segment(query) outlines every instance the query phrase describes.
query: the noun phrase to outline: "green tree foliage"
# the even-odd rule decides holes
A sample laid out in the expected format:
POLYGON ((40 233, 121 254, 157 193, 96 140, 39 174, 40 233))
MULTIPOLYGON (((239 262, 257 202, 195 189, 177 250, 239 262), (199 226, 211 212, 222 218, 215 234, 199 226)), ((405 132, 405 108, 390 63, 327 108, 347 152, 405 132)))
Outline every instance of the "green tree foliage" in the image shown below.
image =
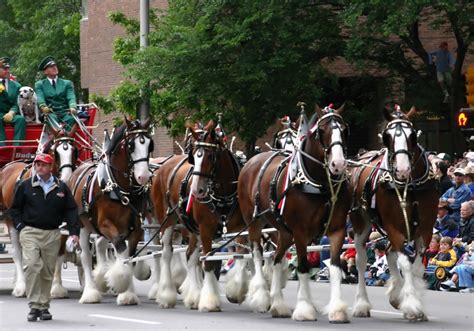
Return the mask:
POLYGON ((36 79, 40 77, 37 67, 41 59, 48 55, 52 55, 56 58, 61 75, 73 81, 77 89, 80 85, 79 21, 81 17, 80 12, 81 0, 44 0, 40 1, 20 0, 1 0, 0 5, 0 45, 2 45, 2 52, 1 56, 6 55, 12 57, 13 62, 12 73, 16 75, 22 84, 33 86, 36 79))
MULTIPOLYGON (((138 52, 138 23, 117 12, 111 16, 113 21, 125 27, 129 33, 129 37, 117 40, 115 44, 115 59, 127 66, 129 77, 143 88, 149 83, 153 115, 160 123, 171 127, 177 123, 181 126, 187 116, 203 120, 214 118, 217 112, 222 112, 227 130, 236 130, 251 150, 257 137, 262 136, 278 116, 297 113, 296 103, 301 100, 312 106, 321 95, 321 88, 333 81, 321 64, 321 60, 342 54, 344 46, 340 43, 338 17, 329 5, 308 6, 306 1, 273 1, 253 0, 231 1, 204 1, 170 0, 167 12, 153 15, 149 46, 144 52, 138 52)), ((136 105, 122 110, 134 113, 136 105)), ((113 93, 112 100, 121 94, 119 89, 113 93)), ((174 132, 183 132, 181 127, 174 132)))
POLYGON ((473 51, 472 46, 474 35, 474 23, 473 18, 474 2, 467 0, 418 0, 396 1, 372 0, 345 0, 344 18, 350 29, 345 57, 350 61, 359 65, 359 67, 383 69, 387 71, 389 76, 401 77, 405 83, 406 103, 415 105, 435 113, 440 112, 447 106, 442 104, 442 94, 436 79, 436 70, 434 66, 429 64, 429 52, 433 50, 425 48, 426 41, 421 39, 420 28, 424 25, 441 34, 446 33, 447 37, 455 36, 456 44, 450 44, 450 51, 455 50, 456 63, 453 73, 453 100, 450 104, 452 114, 458 110, 464 103, 463 97, 462 67, 467 53, 473 51))

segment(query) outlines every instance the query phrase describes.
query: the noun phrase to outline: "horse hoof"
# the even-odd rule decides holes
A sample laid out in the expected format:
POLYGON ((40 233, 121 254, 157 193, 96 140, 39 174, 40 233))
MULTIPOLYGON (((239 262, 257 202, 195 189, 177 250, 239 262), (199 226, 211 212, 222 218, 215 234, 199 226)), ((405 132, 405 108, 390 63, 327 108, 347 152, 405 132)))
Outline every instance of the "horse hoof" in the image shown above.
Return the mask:
POLYGON ((79 301, 79 303, 83 304, 87 304, 100 303, 102 298, 102 297, 101 293, 97 290, 92 288, 93 289, 85 289, 79 301))
POLYGON ((240 303, 238 299, 230 296, 226 296, 227 300, 231 303, 235 304, 239 304, 240 303))
POLYGON ((350 322, 346 313, 344 312, 342 312, 338 311, 340 312, 335 312, 329 315, 329 322, 332 324, 343 324, 348 323, 350 322))
POLYGON ((290 308, 287 306, 285 305, 277 307, 273 306, 270 308, 270 312, 273 318, 286 318, 290 317, 292 313, 290 308))
POLYGON ((313 304, 311 304, 307 302, 298 302, 296 306, 294 312, 293 310, 292 319, 298 321, 316 321, 317 319, 317 312, 313 304))
POLYGON ((50 293, 51 298, 58 299, 67 298, 68 296, 68 290, 62 286, 58 284, 54 284, 56 285, 53 285, 50 293))
POLYGON ((26 295, 26 289, 24 288, 22 289, 16 288, 12 291, 12 295, 18 298, 23 297, 27 296, 26 295))
POLYGON ((138 297, 135 293, 126 291, 128 292, 126 292, 120 293, 117 298, 117 305, 136 305, 140 303, 140 301, 138 297))
POLYGON ((394 300, 389 300, 389 302, 393 308, 397 309, 398 310, 399 310, 400 302, 401 301, 397 300, 393 299, 394 300))
POLYGON ((352 315, 354 317, 363 318, 367 318, 371 317, 370 311, 365 312, 361 311, 358 312, 354 311, 352 315))

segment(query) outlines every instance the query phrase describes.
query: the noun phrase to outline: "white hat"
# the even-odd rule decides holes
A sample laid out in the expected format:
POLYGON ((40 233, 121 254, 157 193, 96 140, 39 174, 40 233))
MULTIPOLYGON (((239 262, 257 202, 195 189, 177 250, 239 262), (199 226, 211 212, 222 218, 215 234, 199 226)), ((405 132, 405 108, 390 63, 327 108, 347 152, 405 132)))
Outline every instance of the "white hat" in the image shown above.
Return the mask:
POLYGON ((465 173, 465 170, 462 168, 456 168, 453 173, 456 174, 462 174, 464 177, 465 173))
POLYGON ((465 158, 469 160, 474 160, 474 153, 473 151, 469 151, 471 152, 466 153, 465 158))

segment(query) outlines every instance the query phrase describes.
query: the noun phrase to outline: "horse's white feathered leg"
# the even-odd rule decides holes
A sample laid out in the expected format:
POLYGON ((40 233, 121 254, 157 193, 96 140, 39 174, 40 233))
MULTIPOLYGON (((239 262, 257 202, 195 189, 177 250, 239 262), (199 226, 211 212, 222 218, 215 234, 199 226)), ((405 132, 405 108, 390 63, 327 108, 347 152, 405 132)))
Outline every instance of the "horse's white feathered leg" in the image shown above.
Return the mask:
POLYGON ((255 269, 255 273, 250 282, 248 291, 247 300, 246 300, 252 309, 256 312, 264 313, 268 311, 271 305, 271 301, 269 289, 263 273, 262 262, 263 262, 262 255, 259 248, 259 244, 254 243, 253 248, 253 257, 255 269))
POLYGON ((51 293, 51 297, 56 299, 61 298, 67 298, 68 296, 68 291, 62 284, 62 269, 65 257, 64 255, 60 255, 56 261, 55 269, 50 295, 51 293))
POLYGON ((17 297, 22 297, 26 295, 26 288, 25 277, 23 269, 22 260, 22 253, 21 246, 19 240, 19 232, 11 226, 9 229, 10 237, 12 248, 12 256, 15 266, 15 271, 14 288, 11 294, 17 297))
POLYGON ((99 303, 102 298, 101 293, 98 291, 92 275, 92 255, 90 250, 89 241, 90 231, 85 227, 81 228, 80 237, 80 244, 82 249, 81 256, 81 262, 83 270, 84 278, 84 287, 82 295, 79 301, 81 303, 99 303))
POLYGON ((329 320, 332 323, 345 323, 349 322, 349 319, 347 309, 347 305, 344 301, 342 297, 341 285, 342 277, 342 269, 338 266, 332 265, 332 263, 329 267, 330 274, 331 294, 330 302, 329 303, 325 310, 327 311, 329 320))
POLYGON ((162 253, 160 267, 161 271, 156 301, 161 308, 173 308, 176 304, 177 296, 177 292, 176 287, 172 279, 171 268, 171 261, 173 253, 172 242, 173 227, 168 227, 164 232, 162 238, 162 246, 163 244, 162 253))
MULTIPOLYGON (((284 264, 285 263, 281 262, 274 265, 272 278, 270 294, 272 302, 271 303, 270 312, 273 317, 291 317, 291 310, 289 306, 285 303, 283 295, 282 289, 286 280, 282 278, 285 276, 284 268, 284 264)), ((283 256, 283 261, 287 260, 283 256)))
POLYGON ((352 312, 353 317, 370 317, 370 313, 371 305, 369 300, 366 286, 365 281, 365 277, 364 273, 366 269, 367 261, 368 258, 366 249, 365 244, 366 239, 370 230, 368 225, 361 234, 355 234, 354 242, 355 244, 357 253, 356 258, 356 265, 358 273, 358 282, 355 300, 352 312))

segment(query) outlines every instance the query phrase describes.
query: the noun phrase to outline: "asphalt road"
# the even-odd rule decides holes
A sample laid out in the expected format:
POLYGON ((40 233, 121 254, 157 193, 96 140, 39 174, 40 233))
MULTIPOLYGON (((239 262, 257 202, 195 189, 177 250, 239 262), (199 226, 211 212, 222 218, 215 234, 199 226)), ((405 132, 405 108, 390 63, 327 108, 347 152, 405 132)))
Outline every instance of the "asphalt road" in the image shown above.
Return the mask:
MULTIPOLYGON (((150 281, 134 281, 142 303, 135 306, 117 306, 113 295, 105 295, 102 303, 89 305, 79 304, 80 290, 75 269, 72 265, 63 273, 65 287, 70 290, 70 299, 53 300, 50 311, 53 315, 53 321, 26 322, 26 316, 28 311, 26 298, 16 298, 11 295, 13 274, 14 274, 13 264, 0 264, 0 331, 27 330, 207 330, 260 330, 390 330, 474 330, 473 318, 474 294, 467 294, 427 291, 425 297, 429 320, 425 322, 410 323, 402 318, 402 314, 391 307, 384 293, 386 288, 369 287, 369 294, 373 307, 371 318, 351 318, 351 323, 334 325, 328 322, 327 316, 319 314, 317 322, 296 322, 290 319, 273 319, 270 314, 258 314, 251 311, 248 306, 229 304, 223 296, 223 311, 216 313, 202 313, 198 311, 186 309, 180 299, 175 309, 160 309, 155 302, 147 299, 146 295, 150 286, 150 281)), ((322 309, 329 299, 329 284, 312 282, 311 286, 314 302, 318 308, 322 309)), ((284 293, 287 300, 293 307, 296 302, 297 281, 289 281, 284 293)), ((355 293, 355 285, 343 285, 343 294, 348 304, 352 305, 355 293)))

